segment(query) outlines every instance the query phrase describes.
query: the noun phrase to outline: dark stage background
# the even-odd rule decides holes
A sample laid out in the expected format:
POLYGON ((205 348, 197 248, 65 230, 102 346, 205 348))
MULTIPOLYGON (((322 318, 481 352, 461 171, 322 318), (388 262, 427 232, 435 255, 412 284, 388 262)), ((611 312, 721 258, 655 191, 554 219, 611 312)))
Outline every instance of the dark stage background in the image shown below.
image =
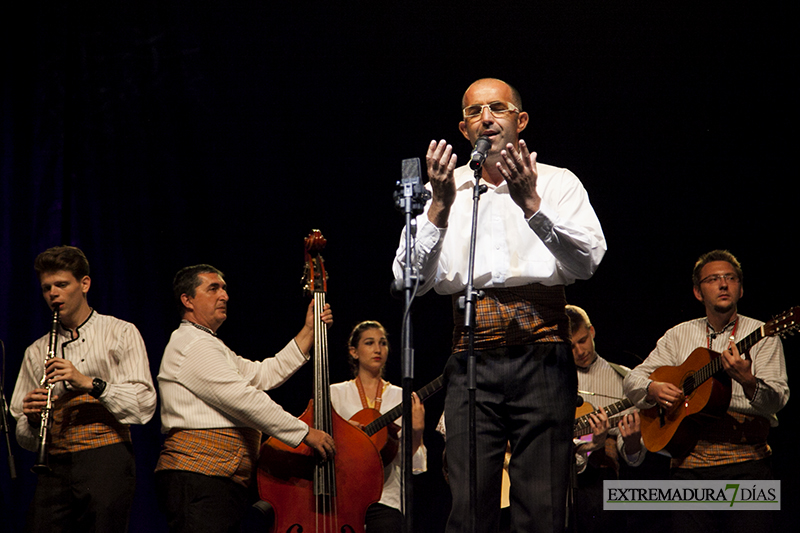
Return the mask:
MULTIPOLYGON (((0 336, 7 348, 2 380, 9 401, 25 346, 46 332, 48 318, 31 265, 36 254, 50 246, 70 243, 86 251, 92 266, 91 306, 137 324, 146 342, 155 378, 164 346, 178 321, 171 298, 171 276, 182 266, 208 261, 226 272, 231 298, 230 317, 219 334, 236 352, 255 358, 276 352, 299 329, 306 303, 300 288, 303 238, 315 227, 330 241, 325 251, 336 324, 330 332, 334 381, 348 379, 344 347, 350 328, 361 319, 380 319, 395 336, 388 377, 398 384, 401 302, 390 297, 391 264, 403 220, 391 201, 402 158, 423 157, 430 139, 447 138, 464 161, 470 148, 457 131, 461 93, 477 77, 496 76, 518 86, 532 123, 523 136, 545 162, 570 168, 582 179, 604 228, 610 250, 595 277, 567 288, 568 301, 586 307, 596 325, 598 352, 614 361, 634 367, 668 327, 703 313, 691 294, 690 269, 701 252, 727 247, 741 258, 747 277, 741 312, 764 320, 797 303, 795 235, 797 171, 790 154, 796 120, 796 21, 787 4, 742 1, 472 2, 299 2, 268 6, 265 1, 205 2, 143 0, 135 2, 24 2, 2 7, 2 172, 0 224, 0 336)), ((448 298, 429 294, 415 306, 416 381, 420 386, 439 375, 447 357, 452 324, 448 298)), ((441 394, 427 402, 429 471, 415 479, 416 531, 442 531, 450 495, 440 473, 442 440, 433 432, 443 401, 441 394)), ((154 500, 152 474, 161 441, 158 417, 134 432, 138 477, 132 532, 165 531, 154 500)), ((3 531, 19 531, 34 485, 33 454, 20 449, 11 437, 19 478, 11 481, 5 460, 0 468, 3 531)), ((790 446, 796 409, 791 401, 771 439, 783 491, 782 524, 796 523, 797 465, 790 446)), ((272 395, 299 416, 312 392, 309 366, 272 395)), ((790 376, 798 341, 785 341, 790 376)))

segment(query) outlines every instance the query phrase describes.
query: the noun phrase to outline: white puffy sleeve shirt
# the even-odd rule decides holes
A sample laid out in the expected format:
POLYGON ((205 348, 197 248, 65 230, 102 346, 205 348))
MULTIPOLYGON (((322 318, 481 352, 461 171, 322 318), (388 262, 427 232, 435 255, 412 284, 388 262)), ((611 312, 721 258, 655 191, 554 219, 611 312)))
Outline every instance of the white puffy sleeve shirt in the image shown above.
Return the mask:
MULTIPOLYGON (((72 338, 70 331, 58 328, 57 355, 72 362, 78 371, 87 376, 100 378, 107 382, 107 387, 97 400, 122 424, 146 424, 155 413, 157 401, 144 342, 138 329, 131 323, 93 311, 86 321, 76 328, 76 338, 72 338)), ((11 411, 17 422, 16 434, 19 444, 24 448, 35 451, 39 445, 38 428, 31 427, 23 413, 22 402, 25 395, 32 390, 40 387, 39 382, 43 375, 43 365, 49 346, 49 335, 44 335, 27 348, 12 398, 11 411)), ((63 395, 66 385, 60 381, 53 389, 53 395, 63 395)))
POLYGON ((282 384, 308 360, 293 339, 275 356, 259 361, 251 361, 237 355, 215 336, 184 322, 173 333, 165 350, 158 376, 161 398, 161 411, 162 431, 165 433, 174 428, 189 429, 210 429, 232 427, 252 427, 294 447, 298 446, 308 433, 308 426, 296 417, 287 412, 264 392, 282 384))

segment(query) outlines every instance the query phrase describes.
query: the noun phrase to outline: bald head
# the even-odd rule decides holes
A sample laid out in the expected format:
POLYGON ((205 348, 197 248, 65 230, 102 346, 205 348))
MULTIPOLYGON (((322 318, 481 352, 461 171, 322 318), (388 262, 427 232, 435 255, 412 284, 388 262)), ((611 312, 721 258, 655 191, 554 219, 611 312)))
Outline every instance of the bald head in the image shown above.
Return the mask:
POLYGON ((508 100, 516 106, 521 111, 523 110, 520 93, 512 86, 503 80, 495 78, 483 78, 472 83, 467 89, 462 97, 462 108, 467 107, 468 95, 485 90, 500 90, 508 93, 508 100))

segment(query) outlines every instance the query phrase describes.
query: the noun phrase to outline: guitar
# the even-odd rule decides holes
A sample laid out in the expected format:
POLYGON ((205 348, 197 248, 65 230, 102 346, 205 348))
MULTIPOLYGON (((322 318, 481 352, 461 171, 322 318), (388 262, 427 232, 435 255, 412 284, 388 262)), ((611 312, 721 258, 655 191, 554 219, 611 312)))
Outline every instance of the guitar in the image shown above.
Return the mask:
MULTIPOLYGON (((665 449, 674 457, 686 456, 698 441, 698 429, 710 420, 719 418, 727 411, 731 397, 731 378, 724 372, 720 354, 703 347, 694 350, 687 360, 678 366, 664 366, 655 370, 650 376, 651 380, 672 383, 682 389, 684 399, 667 410, 660 406, 641 411, 641 431, 646 448, 653 453, 665 449)), ((744 353, 761 340, 769 336, 791 334, 800 327, 800 306, 796 306, 763 325, 736 344, 739 353, 744 353)))
MULTIPOLYGON (((590 434, 592 431, 590 424, 590 414, 598 414, 600 409, 594 410, 593 406, 587 402, 580 408, 576 409, 576 417, 574 425, 574 431, 573 436, 576 438, 590 434), (580 414, 585 410, 585 406, 588 406, 591 411, 581 416, 580 414)), ((608 416, 609 427, 613 428, 625 416, 618 414, 634 406, 633 402, 629 399, 625 398, 603 408, 608 416)))
MULTIPOLYGON (((402 415, 402 402, 382 415, 375 409, 363 409, 352 416, 350 420, 364 425, 363 430, 371 439, 381 453, 384 465, 391 463, 398 451, 399 443, 397 436, 398 427, 392 423, 402 415), (389 430, 381 431, 391 424, 393 426, 391 434, 389 430)), ((440 376, 420 389, 417 394, 422 403, 442 388, 444 383, 444 374, 440 376)))

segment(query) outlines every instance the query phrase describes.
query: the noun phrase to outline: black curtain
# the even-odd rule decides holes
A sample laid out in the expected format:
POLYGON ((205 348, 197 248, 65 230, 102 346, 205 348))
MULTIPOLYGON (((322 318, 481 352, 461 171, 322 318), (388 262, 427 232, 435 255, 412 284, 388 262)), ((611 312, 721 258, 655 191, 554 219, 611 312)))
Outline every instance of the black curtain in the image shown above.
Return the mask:
MULTIPOLYGON (((794 263, 792 212, 797 192, 791 130, 796 118, 795 31, 788 8, 748 2, 524 2, 464 3, 458 7, 409 3, 308 2, 271 6, 262 1, 212 2, 177 1, 49 2, 39 0, 2 8, 2 129, 0 203, 0 337, 7 348, 2 380, 9 402, 25 347, 46 332, 47 315, 32 268, 33 257, 50 246, 70 243, 84 249, 92 266, 91 306, 136 324, 144 335, 155 379, 164 345, 178 321, 171 298, 171 278, 181 266, 207 261, 225 271, 231 292, 231 315, 219 333, 234 350, 253 359, 276 352, 300 327, 306 303, 300 284, 303 238, 316 227, 328 238, 329 300, 335 308, 336 326, 330 331, 334 382, 348 379, 344 345, 351 326, 363 319, 380 319, 395 336, 388 378, 398 384, 401 303, 389 297, 390 267, 403 220, 391 201, 402 158, 422 157, 430 139, 447 138, 463 160, 470 148, 457 131, 461 93, 472 80, 491 75, 516 85, 533 120, 523 136, 545 162, 570 168, 583 180, 606 233, 610 249, 596 277, 568 288, 568 300, 588 309, 598 330, 598 349, 608 358, 634 367, 669 326, 703 313, 691 294, 689 275, 695 257, 713 248, 728 248, 741 258, 748 276, 741 312, 764 320, 797 302, 796 288, 777 289, 794 263)), ((448 353, 452 321, 448 298, 428 294, 415 311, 416 380, 421 386, 440 374, 448 353)), ((418 531, 441 531, 450 504, 440 475, 441 439, 432 431, 442 407, 441 395, 427 404, 429 471, 415 480, 418 531)), ((153 493, 152 473, 161 443, 159 416, 133 432, 139 481, 131 531, 164 531, 153 493)), ((33 455, 18 448, 12 434, 11 449, 18 465, 16 481, 0 466, 3 530, 19 531, 36 480, 29 470, 33 455)), ((792 404, 773 433, 777 469, 788 482, 798 470, 788 449, 792 404)), ((310 369, 305 369, 272 396, 298 415, 310 397, 310 369)), ((785 343, 791 374, 793 342, 785 343)))

